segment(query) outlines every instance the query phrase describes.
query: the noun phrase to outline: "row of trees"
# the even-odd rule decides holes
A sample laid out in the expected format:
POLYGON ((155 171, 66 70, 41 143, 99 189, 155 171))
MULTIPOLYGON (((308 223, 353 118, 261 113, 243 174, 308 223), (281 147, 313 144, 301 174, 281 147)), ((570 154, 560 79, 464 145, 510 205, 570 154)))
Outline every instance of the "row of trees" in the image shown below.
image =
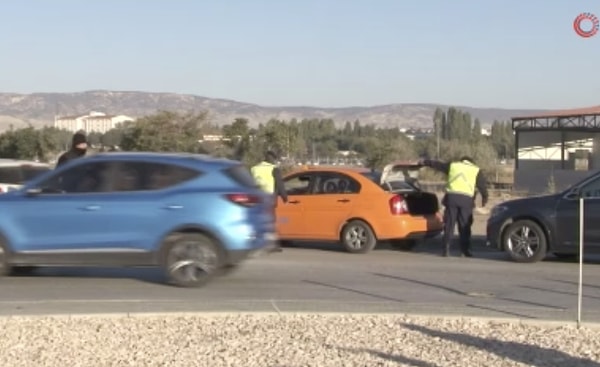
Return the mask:
MULTIPOLYGON (((340 151, 352 151, 370 167, 378 168, 392 160, 401 159, 414 159, 425 156, 451 160, 465 154, 475 157, 483 168, 501 158, 511 158, 514 152, 512 131, 509 123, 496 121, 492 126, 490 136, 482 135, 481 122, 468 114, 453 107, 445 111, 441 109, 436 110, 433 119, 433 134, 411 139, 397 128, 381 127, 363 124, 359 121, 348 122, 338 127, 332 119, 277 120, 273 119, 252 128, 247 119, 237 118, 231 123, 220 127, 210 124, 207 113, 193 113, 183 114, 166 111, 140 118, 133 122, 118 127, 104 134, 92 133, 87 137, 91 144, 101 146, 119 146, 121 150, 142 151, 179 151, 204 153, 241 160, 250 165, 260 160, 265 150, 270 149, 295 162, 315 161, 319 157, 333 157, 340 151), (202 137, 210 134, 223 135, 223 141, 203 141, 202 137)), ((50 160, 69 147, 72 133, 48 127, 37 129, 30 128, 10 130, 0 135, 0 157, 11 158, 50 160)))

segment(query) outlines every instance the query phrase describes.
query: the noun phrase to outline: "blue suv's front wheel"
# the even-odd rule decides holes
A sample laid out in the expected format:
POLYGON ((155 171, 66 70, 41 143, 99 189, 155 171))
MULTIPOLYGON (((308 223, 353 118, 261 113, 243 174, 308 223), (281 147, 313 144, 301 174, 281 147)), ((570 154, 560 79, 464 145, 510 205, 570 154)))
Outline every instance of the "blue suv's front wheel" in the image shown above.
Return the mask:
POLYGON ((183 287, 198 287, 204 285, 216 275, 222 264, 223 259, 217 244, 212 239, 205 235, 198 233, 174 233, 166 238, 163 246, 162 265, 167 277, 169 283, 183 287))

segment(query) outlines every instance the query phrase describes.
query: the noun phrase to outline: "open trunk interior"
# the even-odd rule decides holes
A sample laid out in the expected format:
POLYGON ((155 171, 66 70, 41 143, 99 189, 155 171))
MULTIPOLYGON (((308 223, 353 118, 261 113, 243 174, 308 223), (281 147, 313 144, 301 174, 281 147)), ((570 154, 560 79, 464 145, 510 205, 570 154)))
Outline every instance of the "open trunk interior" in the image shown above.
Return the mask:
POLYGON ((402 196, 406 203, 409 211, 411 215, 429 215, 437 213, 440 208, 439 200, 436 194, 429 192, 422 191, 418 180, 420 165, 414 162, 396 161, 385 166, 381 173, 371 172, 364 174, 380 185, 382 189, 390 193, 402 196))
POLYGON ((415 215, 425 215, 434 214, 438 212, 439 208, 439 202, 438 198, 435 194, 427 192, 418 191, 409 192, 398 193, 403 196, 406 201, 410 214, 415 215))

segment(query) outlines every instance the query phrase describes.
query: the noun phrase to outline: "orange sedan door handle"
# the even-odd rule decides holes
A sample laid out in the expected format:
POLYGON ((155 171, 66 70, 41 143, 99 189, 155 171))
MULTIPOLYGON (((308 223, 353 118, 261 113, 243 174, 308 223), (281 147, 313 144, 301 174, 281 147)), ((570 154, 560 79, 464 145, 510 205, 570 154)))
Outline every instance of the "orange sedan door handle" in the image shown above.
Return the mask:
POLYGON ((344 203, 350 202, 350 200, 348 199, 340 199, 336 201, 344 203))
POLYGON ((300 201, 294 200, 290 201, 287 202, 290 204, 296 204, 300 203, 300 201))

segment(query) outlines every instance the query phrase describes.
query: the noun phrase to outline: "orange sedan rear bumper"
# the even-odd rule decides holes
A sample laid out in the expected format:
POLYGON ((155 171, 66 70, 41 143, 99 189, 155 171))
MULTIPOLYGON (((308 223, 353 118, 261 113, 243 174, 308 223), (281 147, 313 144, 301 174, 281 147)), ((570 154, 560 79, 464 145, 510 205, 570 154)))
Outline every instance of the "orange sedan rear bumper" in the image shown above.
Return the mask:
POLYGON ((401 215, 395 216, 387 216, 384 218, 378 218, 373 225, 377 238, 381 240, 423 238, 434 237, 438 235, 442 232, 444 227, 441 215, 439 213, 434 215, 422 216, 401 215))

